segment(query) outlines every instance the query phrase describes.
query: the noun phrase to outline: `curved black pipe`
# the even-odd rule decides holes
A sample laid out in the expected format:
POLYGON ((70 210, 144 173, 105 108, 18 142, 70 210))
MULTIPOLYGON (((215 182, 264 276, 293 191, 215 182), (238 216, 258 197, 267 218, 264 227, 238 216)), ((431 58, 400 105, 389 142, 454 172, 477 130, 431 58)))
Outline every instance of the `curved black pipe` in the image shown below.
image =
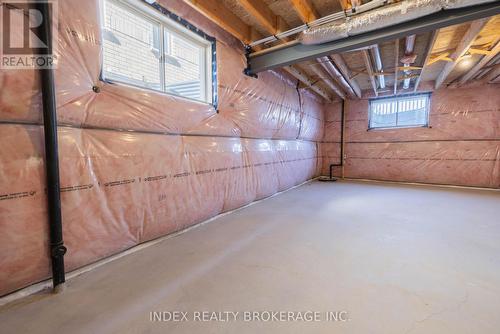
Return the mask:
MULTIPOLYGON (((46 186, 47 191, 48 211, 50 238, 50 253, 52 268, 52 277, 54 290, 59 285, 65 282, 64 255, 67 251, 63 243, 60 194, 57 129, 56 101, 55 97, 54 78, 53 69, 50 67, 39 69, 41 81, 41 90, 42 96, 45 150, 46 186)), ((51 57, 52 53, 52 43, 51 24, 49 8, 49 4, 45 1, 41 1, 37 3, 37 8, 44 19, 42 23, 38 28, 39 37, 49 46, 43 51, 44 56, 51 57)))

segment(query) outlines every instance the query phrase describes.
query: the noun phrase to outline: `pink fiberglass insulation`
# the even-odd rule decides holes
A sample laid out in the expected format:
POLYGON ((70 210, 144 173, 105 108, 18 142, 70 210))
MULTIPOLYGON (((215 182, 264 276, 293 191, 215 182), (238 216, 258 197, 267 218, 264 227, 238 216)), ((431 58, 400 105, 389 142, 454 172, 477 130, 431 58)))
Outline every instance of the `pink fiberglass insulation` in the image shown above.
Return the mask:
MULTIPOLYGON (((344 177, 398 181, 430 183, 500 188, 500 94, 496 85, 479 86, 453 89, 441 89, 432 93, 429 127, 374 130, 368 130, 368 116, 369 100, 346 101, 345 150, 344 177)), ((340 149, 338 136, 340 108, 329 107, 325 114, 325 135, 321 146, 323 161, 322 173, 327 175, 329 163, 338 163, 340 149)), ((340 170, 335 168, 335 175, 340 175, 340 170)))
MULTIPOLYGON (((246 64, 241 44, 180 1, 163 2, 164 6, 184 17, 217 39, 219 113, 212 106, 143 89, 102 82, 99 78, 101 67, 101 38, 98 1, 65 0, 59 2, 59 27, 57 44, 58 66, 55 71, 57 102, 63 225, 64 238, 68 251, 66 256, 67 270, 72 270, 141 243, 173 232, 296 185, 319 174, 321 165, 317 141, 323 137, 323 105, 305 91, 296 89, 296 83, 279 73, 269 72, 260 74, 258 80, 241 74, 246 64)), ((38 73, 29 70, 9 71, 1 70, 0 75, 0 251, 0 296, 50 276, 45 186, 43 136, 38 73)))

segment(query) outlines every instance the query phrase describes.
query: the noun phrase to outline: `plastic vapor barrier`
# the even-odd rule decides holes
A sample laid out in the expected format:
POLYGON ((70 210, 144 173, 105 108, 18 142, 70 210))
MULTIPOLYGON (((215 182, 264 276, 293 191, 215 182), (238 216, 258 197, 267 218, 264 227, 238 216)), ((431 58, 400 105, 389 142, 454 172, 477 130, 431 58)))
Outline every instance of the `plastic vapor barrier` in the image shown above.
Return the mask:
MULTIPOLYGON (((149 240, 162 236, 294 186, 319 174, 322 166, 317 143, 323 136, 323 106, 305 91, 296 89, 296 83, 278 72, 260 73, 258 79, 243 76, 242 72, 246 64, 241 45, 182 2, 166 1, 162 4, 217 38, 218 83, 219 105, 218 112, 210 105, 120 84, 104 82, 99 79, 101 68, 101 38, 98 1, 59 0, 59 27, 57 44, 58 66, 55 71, 64 240, 68 250, 65 260, 69 271, 149 240)), ((49 277, 48 228, 46 205, 43 136, 39 78, 35 70, 2 71, 0 76, 0 248, 0 296, 49 277)))
MULTIPOLYGON (((431 106, 428 127, 393 129, 378 129, 368 130, 368 118, 369 100, 346 101, 345 152, 345 164, 344 169, 345 177, 395 181, 414 182, 500 188, 500 95, 495 84, 475 87, 436 90, 431 96, 431 106)), ((329 164, 339 162, 340 147, 337 143, 339 110, 328 108, 325 117, 325 136, 322 145, 323 166, 322 173, 327 176, 329 164)), ((339 176, 339 169, 335 169, 335 175, 339 176)))

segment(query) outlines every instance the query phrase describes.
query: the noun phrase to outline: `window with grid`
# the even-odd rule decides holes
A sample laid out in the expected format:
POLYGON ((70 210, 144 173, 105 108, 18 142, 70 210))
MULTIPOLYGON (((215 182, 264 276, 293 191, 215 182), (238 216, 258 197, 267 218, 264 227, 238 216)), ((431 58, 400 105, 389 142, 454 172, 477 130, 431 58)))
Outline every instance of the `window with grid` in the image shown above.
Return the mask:
POLYGON ((419 95, 401 96, 388 98, 374 99, 370 100, 369 111, 369 129, 384 128, 424 127, 428 125, 430 98, 430 94, 417 94, 419 95))
POLYGON ((207 40, 163 15, 139 0, 103 0, 103 14, 102 18, 103 34, 103 62, 102 75, 104 80, 121 82, 132 85, 164 92, 203 102, 212 103, 212 41, 207 40))

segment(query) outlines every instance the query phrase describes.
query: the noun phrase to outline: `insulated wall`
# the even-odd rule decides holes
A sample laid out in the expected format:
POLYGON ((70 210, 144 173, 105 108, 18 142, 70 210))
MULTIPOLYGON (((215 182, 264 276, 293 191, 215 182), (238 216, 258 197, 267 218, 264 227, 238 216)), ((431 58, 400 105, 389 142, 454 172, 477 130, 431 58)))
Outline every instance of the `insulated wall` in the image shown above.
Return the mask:
MULTIPOLYGON (((66 257, 67 270, 75 269, 148 240, 162 236, 298 184, 319 174, 321 162, 317 152, 317 142, 323 135, 323 106, 305 91, 296 89, 296 84, 277 72, 260 73, 258 80, 241 74, 246 63, 241 44, 181 2, 163 1, 163 6, 175 12, 217 39, 219 113, 212 106, 133 87, 102 82, 99 78, 101 67, 101 41, 98 0, 59 0, 58 67, 55 71, 57 102, 62 208, 64 240, 68 250, 66 257)), ((48 234, 44 170, 43 134, 39 82, 37 72, 29 70, 0 71, 0 296, 49 277, 48 234)))
MULTIPOLYGON (((490 85, 452 89, 441 89, 432 93, 430 115, 428 128, 413 128, 368 130, 368 116, 369 100, 346 101, 345 116, 345 157, 344 176, 350 178, 364 178, 369 179, 485 187, 500 188, 500 93, 498 85, 490 85)), ((322 174, 327 174, 329 163, 340 163, 340 106, 330 106, 325 115, 325 136, 322 144, 323 166, 322 174)), ((340 175, 340 168, 335 168, 335 175, 340 175)))

